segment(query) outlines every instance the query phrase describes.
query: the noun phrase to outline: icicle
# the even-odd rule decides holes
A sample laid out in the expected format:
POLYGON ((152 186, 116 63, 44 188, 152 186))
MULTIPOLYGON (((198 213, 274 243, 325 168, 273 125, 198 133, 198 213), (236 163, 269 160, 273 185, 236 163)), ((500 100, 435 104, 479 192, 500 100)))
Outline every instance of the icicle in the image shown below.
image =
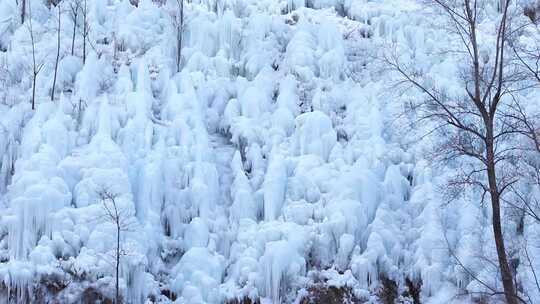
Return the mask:
POLYGON ((240 153, 236 150, 231 165, 234 176, 234 180, 231 189, 231 195, 233 200, 232 211, 232 216, 238 221, 244 218, 247 218, 255 220, 259 211, 254 198, 252 189, 248 179, 244 171, 241 160, 240 153))
POLYGON ((221 282, 224 269, 224 260, 222 256, 211 253, 209 249, 200 247, 193 247, 184 254, 179 262, 172 271, 175 277, 172 283, 173 290, 184 298, 185 303, 217 303, 219 295, 219 285, 221 282))
POLYGON ((261 267, 263 274, 264 288, 263 288, 265 295, 271 299, 275 303, 282 303, 282 295, 281 290, 285 290, 284 285, 288 284, 286 280, 292 280, 297 275, 302 275, 305 271, 305 260, 295 250, 295 245, 283 240, 266 243, 264 255, 260 258, 261 267))
POLYGON ((108 95, 103 95, 100 104, 99 110, 98 125, 98 129, 95 138, 106 138, 110 139, 112 130, 111 129, 111 118, 109 102, 107 96, 108 95))
POLYGON ((268 168, 265 176, 263 190, 264 188, 264 217, 266 221, 276 220, 280 213, 284 202, 287 182, 287 171, 285 159, 277 151, 273 151, 268 168))
POLYGON ((193 219, 186 229, 184 236, 185 250, 188 250, 194 247, 207 247, 209 240, 209 229, 207 225, 203 219, 197 217, 193 219))
POLYGON ((146 61, 144 57, 140 59, 137 72, 137 77, 136 92, 142 94, 151 94, 152 90, 151 89, 151 83, 148 68, 146 61))
POLYGON ((294 145, 297 153, 301 155, 308 154, 314 154, 319 156, 325 160, 327 160, 330 153, 337 141, 337 135, 332 126, 332 123, 329 117, 322 112, 318 111, 304 113, 296 118, 296 131, 294 145))

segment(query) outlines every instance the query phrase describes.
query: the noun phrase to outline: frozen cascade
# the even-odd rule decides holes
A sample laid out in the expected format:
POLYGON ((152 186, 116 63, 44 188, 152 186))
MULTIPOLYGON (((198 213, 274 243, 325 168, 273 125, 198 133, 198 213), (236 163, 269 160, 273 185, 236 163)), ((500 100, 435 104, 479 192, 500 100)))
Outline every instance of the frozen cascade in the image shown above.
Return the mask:
MULTIPOLYGON (((414 302, 411 288, 417 287, 421 303, 463 303, 453 295, 469 293, 466 300, 476 301, 476 295, 488 291, 448 255, 448 247, 478 277, 497 287, 497 270, 475 256, 494 257, 489 207, 478 204, 482 193, 463 191, 463 198, 443 205, 441 187, 462 164, 460 159, 444 167, 432 166, 424 156, 434 143, 428 139, 417 140, 434 126, 419 124, 410 135, 406 130, 418 113, 401 113, 426 97, 415 91, 400 92, 391 86, 400 79, 377 60, 391 43, 405 63, 453 96, 463 91, 459 81, 459 64, 452 53, 441 57, 444 41, 454 41, 425 15, 425 7, 417 0, 204 0, 184 1, 185 26, 182 30, 180 69, 177 73, 177 29, 172 18, 178 17, 177 1, 89 1, 87 24, 72 22, 72 0, 60 0, 62 30, 55 99, 50 101, 55 66, 57 7, 33 0, 21 27, 20 7, 12 0, 0 0, 0 219, 0 303, 79 303, 88 299, 113 300, 115 292, 115 247, 121 246, 119 292, 125 303, 229 304, 234 303, 302 303, 327 291, 346 294, 356 301, 379 303, 382 284, 395 284, 401 302, 414 302), (32 49, 28 35, 28 20, 32 20, 37 62, 43 64, 36 81, 36 110, 30 110, 32 49), (117 245, 116 224, 108 218, 103 193, 113 194, 123 225, 117 245), (80 36, 85 25, 89 31, 85 41, 80 36)), ((524 261, 526 252, 532 260, 518 265, 516 279, 535 303, 540 297, 534 279, 539 251, 532 242, 540 233, 537 222, 504 209, 505 227, 512 261, 524 261)), ((491 39, 493 19, 488 13, 481 26, 482 43, 491 39)), ((528 200, 540 198, 538 187, 519 184, 528 200)), ((539 35, 527 33, 517 43, 533 43, 539 35)), ((519 98, 537 101, 539 93, 526 91, 519 98)), ((492 53, 482 46, 482 58, 489 61, 492 53)), ((533 102, 525 112, 539 114, 533 102)), ((534 153, 523 156, 536 165, 534 153)))
POLYGON ((328 160, 328 158, 332 149, 336 143, 336 133, 333 128, 332 123, 329 117, 320 111, 313 111, 315 112, 305 113, 297 117, 296 122, 296 133, 294 136, 294 146, 300 155, 307 154, 314 154, 319 156, 324 160, 328 160))
POLYGON ((294 276, 303 274, 305 265, 305 261, 299 254, 295 252, 295 247, 288 242, 289 241, 281 240, 267 243, 265 249, 265 254, 261 257, 264 280, 264 288, 266 296, 271 299, 275 303, 281 303, 283 292, 281 289, 284 285, 283 281, 289 280, 293 280, 294 276))
POLYGON ((264 220, 269 221, 276 220, 279 215, 285 199, 287 180, 287 174, 286 160, 277 152, 272 154, 264 180, 264 220))

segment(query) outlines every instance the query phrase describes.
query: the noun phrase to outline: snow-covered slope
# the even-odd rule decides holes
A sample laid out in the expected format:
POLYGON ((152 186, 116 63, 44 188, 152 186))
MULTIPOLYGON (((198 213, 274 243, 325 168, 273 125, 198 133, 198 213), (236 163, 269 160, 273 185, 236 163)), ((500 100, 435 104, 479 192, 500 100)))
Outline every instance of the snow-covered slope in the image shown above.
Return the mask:
MULTIPOLYGON (((426 142, 410 143, 419 134, 405 134, 406 119, 398 115, 405 103, 421 96, 394 88, 397 76, 376 59, 384 46, 393 41, 425 61, 418 71, 435 75, 451 74, 453 63, 433 56, 445 41, 444 33, 435 27, 419 0, 186 0, 181 72, 175 73, 176 32, 170 17, 177 2, 139 0, 136 7, 127 0, 88 0, 89 43, 83 64, 82 24, 78 24, 73 55, 70 49, 74 26, 70 11, 73 0, 61 0, 61 48, 55 101, 50 101, 56 49, 58 10, 41 0, 28 0, 38 62, 44 65, 38 75, 36 110, 30 110, 32 57, 28 23, 20 25, 20 9, 15 0, 0 0, 0 62, 2 70, 0 117, 0 265, 1 295, 5 301, 67 303, 114 298, 117 228, 108 211, 115 207, 120 221, 120 291, 125 303, 304 303, 317 292, 317 286, 331 287, 355 301, 384 301, 384 290, 395 285, 403 303, 412 302, 418 289, 423 303, 469 302, 470 297, 456 297, 466 291, 484 290, 449 254, 448 246, 482 279, 498 284, 492 265, 476 261, 473 252, 493 253, 488 208, 477 203, 478 194, 446 205, 437 190, 444 173, 423 158, 426 142)), ((438 81, 452 87, 453 77, 439 76, 438 81)))

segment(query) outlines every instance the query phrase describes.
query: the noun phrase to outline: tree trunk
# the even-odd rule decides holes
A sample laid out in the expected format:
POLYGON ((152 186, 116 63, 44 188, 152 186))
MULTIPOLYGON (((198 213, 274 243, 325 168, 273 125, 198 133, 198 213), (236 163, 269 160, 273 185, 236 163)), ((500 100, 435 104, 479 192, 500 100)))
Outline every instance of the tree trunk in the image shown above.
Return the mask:
POLYGON ((180 19, 177 25, 177 72, 180 72, 181 66, 180 68, 181 62, 182 48, 183 40, 183 36, 184 16, 184 5, 183 0, 178 0, 179 8, 180 19))
POLYGON ((116 304, 120 303, 119 282, 119 277, 120 257, 120 233, 121 231, 120 226, 117 222, 117 234, 116 255, 116 267, 115 272, 116 270, 115 277, 116 275, 115 287, 115 291, 116 293, 115 298, 116 304))
POLYGON ((77 14, 75 14, 73 20, 73 29, 71 45, 71 56, 75 55, 74 54, 75 40, 76 36, 77 20, 77 14))
POLYGON ((181 54, 182 44, 182 32, 181 34, 182 29, 178 29, 177 43, 177 59, 176 57, 177 72, 180 72, 181 54))
POLYGON ((33 75, 32 96, 32 98, 31 100, 32 106, 32 110, 35 110, 35 102, 36 86, 36 81, 37 75, 35 72, 33 75))
MULTIPOLYGON (((31 101, 32 105, 32 110, 35 110, 35 105, 36 85, 36 81, 38 73, 40 68, 37 67, 36 61, 36 57, 35 42, 33 34, 32 18, 31 3, 31 1, 28 5, 28 9, 30 17, 28 21, 29 31, 31 41, 32 51, 33 75, 32 84, 32 97, 31 101)), ((23 1, 23 5, 25 5, 25 1, 23 1)))
POLYGON ((21 9, 21 23, 24 24, 25 20, 26 3, 26 0, 22 0, 21 9))
POLYGON ((83 14, 83 64, 85 63, 86 59, 86 47, 88 32, 88 28, 87 15, 88 13, 87 0, 84 0, 84 7, 82 12, 83 14))
POLYGON ((492 209, 492 226, 494 234, 496 248, 505 297, 508 304, 518 304, 518 299, 515 290, 512 273, 508 263, 501 222, 501 214, 500 195, 497 183, 494 148, 493 124, 489 123, 487 127, 486 145, 487 167, 487 174, 488 178, 492 209))
POLYGON ((58 6, 58 20, 57 41, 57 51, 55 65, 54 75, 52 88, 51 97, 51 101, 54 101, 55 93, 55 89, 57 77, 58 63, 59 65, 60 50, 61 36, 60 38, 61 22, 61 13, 60 6, 58 6))
MULTIPOLYGON (((86 31, 86 22, 85 20, 83 28, 84 26, 83 32, 84 30, 83 39, 83 64, 85 63, 86 59, 86 38, 87 40, 86 31)), ((86 17, 85 18, 86 20, 86 17)))

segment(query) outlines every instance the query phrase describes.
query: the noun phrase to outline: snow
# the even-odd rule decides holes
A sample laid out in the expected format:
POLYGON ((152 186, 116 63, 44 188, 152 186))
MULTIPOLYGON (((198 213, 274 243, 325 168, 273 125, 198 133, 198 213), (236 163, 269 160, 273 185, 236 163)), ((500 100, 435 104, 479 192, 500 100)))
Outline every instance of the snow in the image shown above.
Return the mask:
POLYGON ((268 242, 265 247, 265 252, 261 259, 261 265, 264 283, 264 290, 266 297, 270 298, 274 304, 282 302, 282 296, 280 291, 283 281, 288 280, 293 280, 295 275, 300 275, 305 271, 304 267, 305 263, 304 259, 297 253, 295 251, 294 245, 289 242, 291 241, 281 240, 268 242))
POLYGON ((277 153, 273 153, 269 162, 267 171, 265 176, 263 189, 264 193, 264 220, 269 221, 276 220, 281 211, 285 198, 287 182, 287 171, 285 159, 277 153))
POLYGON ((329 155, 337 140, 337 135, 328 116, 322 112, 318 111, 311 112, 302 114, 296 118, 296 131, 294 135, 294 145, 298 155, 314 154, 320 157, 324 160, 328 160, 329 155))
POLYGON ((231 189, 231 196, 233 201, 232 208, 233 217, 237 220, 245 218, 256 220, 260 211, 255 200, 252 188, 242 166, 240 154, 236 152, 232 161, 232 167, 235 172, 234 180, 231 189))
POLYGON ((211 253, 207 248, 201 247, 194 247, 186 252, 172 271, 177 274, 173 281, 173 287, 181 296, 180 301, 188 303, 197 303, 214 302, 218 300, 219 293, 218 291, 219 283, 222 279, 223 269, 223 257, 211 253))
MULTIPOLYGON (((171 21, 177 2, 140 0, 137 7, 126 0, 89 1, 89 34, 85 63, 79 27, 71 54, 73 22, 68 12, 71 0, 63 0, 61 46, 55 100, 50 100, 56 41, 57 12, 39 0, 31 0, 32 14, 38 61, 45 62, 37 80, 36 111, 31 111, 31 50, 27 24, 20 25, 20 9, 14 0, 0 0, 0 72, 10 71, 0 78, 0 253, 0 302, 33 302, 41 291, 50 302, 76 303, 93 291, 108 299, 114 298, 116 227, 106 216, 112 202, 103 200, 104 191, 113 194, 122 219, 119 291, 127 303, 221 303, 248 298, 265 303, 296 303, 317 284, 350 288, 356 297, 377 303, 383 277, 395 281, 402 295, 408 280, 421 283, 421 303, 461 303, 475 300, 473 293, 487 291, 456 262, 456 258, 477 276, 499 288, 497 269, 480 258, 495 256, 489 206, 480 204, 481 192, 465 190, 459 199, 446 203, 441 188, 460 167, 471 164, 459 161, 442 167, 433 165, 425 154, 440 138, 424 137, 431 127, 427 122, 407 131, 417 113, 400 114, 424 98, 422 93, 397 90, 398 76, 376 60, 391 43, 400 51, 398 57, 452 96, 460 94, 458 57, 441 55, 444 46, 455 44, 419 1, 255 0, 202 0, 185 2, 181 71, 176 73, 176 33, 171 21), (72 283, 53 292, 44 288, 46 280, 72 283)), ((534 279, 539 251, 534 244, 540 231, 537 223, 528 218, 519 234, 519 216, 504 210, 505 229, 513 258, 520 258, 516 278, 534 301, 540 298, 534 279)), ((519 183, 530 200, 540 197, 539 187, 519 183)), ((489 15, 481 29, 483 42, 493 39, 489 15)), ((538 91, 529 90, 518 98, 538 100, 538 91)), ((529 45, 536 34, 524 34, 520 42, 529 45)), ((538 114, 538 108, 532 103, 525 111, 538 114)), ((535 164, 535 153, 526 156, 535 164)))

